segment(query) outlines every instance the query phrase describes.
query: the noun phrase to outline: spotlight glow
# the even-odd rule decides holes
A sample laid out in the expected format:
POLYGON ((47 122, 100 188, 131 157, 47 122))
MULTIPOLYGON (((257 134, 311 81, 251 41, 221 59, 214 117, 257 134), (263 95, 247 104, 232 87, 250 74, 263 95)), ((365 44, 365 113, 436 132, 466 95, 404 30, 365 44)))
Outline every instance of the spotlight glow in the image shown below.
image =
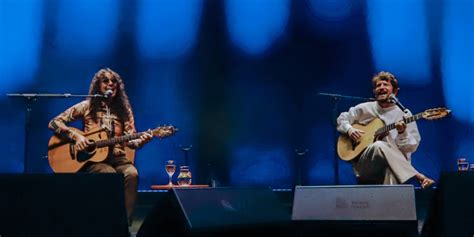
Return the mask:
POLYGON ((41 1, 31 0, 25 0, 21 1, 2 1, 0 5, 0 57, 2 61, 0 64, 0 93, 16 92, 14 90, 24 87, 27 83, 31 82, 37 69, 40 50, 40 44, 42 43, 43 25, 42 20, 43 10, 41 1))
POLYGON ((447 106, 453 110, 453 116, 461 121, 465 122, 474 123, 474 94, 472 93, 474 74, 474 33, 473 29, 474 21, 472 14, 474 10, 474 2, 470 1, 449 1, 445 3, 444 12, 445 19, 444 21, 441 45, 442 53, 441 61, 442 65, 443 87, 446 100, 447 106))
POLYGON ((137 27, 137 34, 136 41, 139 52, 144 58, 151 59, 174 59, 180 57, 190 50, 196 41, 197 33, 199 28, 203 4, 201 0, 164 0, 160 1, 146 0, 140 0, 138 4, 137 27))
POLYGON ((227 0, 225 4, 228 29, 230 37, 236 46, 241 49, 246 53, 252 55, 262 54, 284 33, 288 21, 289 15, 290 2, 287 0, 262 0, 258 1, 250 0, 227 0))
POLYGON ((59 8, 57 18, 57 42, 60 50, 70 56, 82 58, 93 58, 110 52, 114 45, 117 37, 119 10, 120 2, 113 0, 97 0, 91 1, 81 0, 77 1, 61 0, 59 3, 59 8))
POLYGON ((403 84, 420 85, 425 85, 431 82, 431 65, 427 25, 425 11, 425 1, 419 0, 408 1, 388 0, 381 1, 377 0, 368 0, 367 5, 368 29, 372 47, 374 64, 377 71, 389 71, 394 73, 400 79, 404 79, 403 84))

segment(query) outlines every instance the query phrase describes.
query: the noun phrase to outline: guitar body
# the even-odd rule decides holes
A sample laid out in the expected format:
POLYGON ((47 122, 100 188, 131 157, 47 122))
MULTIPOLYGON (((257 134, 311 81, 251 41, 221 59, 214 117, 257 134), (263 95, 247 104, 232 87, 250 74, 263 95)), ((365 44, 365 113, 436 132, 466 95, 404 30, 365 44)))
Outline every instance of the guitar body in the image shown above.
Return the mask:
MULTIPOLYGON (((74 148, 74 141, 68 138, 63 137, 60 135, 55 134, 50 139, 48 145, 48 157, 50 166, 55 173, 73 173, 79 171, 88 161, 96 162, 100 162, 106 159, 108 154, 109 148, 107 147, 96 148, 92 151, 88 153, 86 152, 77 152, 74 148)), ((97 141, 107 139, 107 133, 101 129, 95 130, 85 134, 79 130, 71 127, 75 132, 84 136, 90 140, 97 141)))
POLYGON ((337 144, 337 152, 340 158, 345 161, 349 161, 355 158, 365 150, 368 146, 374 142, 375 136, 375 132, 380 128, 384 127, 384 122, 377 118, 366 125, 355 124, 351 126, 355 128, 364 131, 365 133, 358 142, 354 142, 347 134, 343 134, 339 136, 337 144))
MULTIPOLYGON (((377 118, 366 125, 355 124, 351 126, 355 128, 364 131, 365 133, 358 141, 354 142, 348 135, 344 134, 340 135, 338 139, 337 146, 337 152, 340 158, 345 161, 349 161, 357 157, 370 145, 375 141, 376 136, 380 136, 383 135, 391 130, 396 128, 395 123, 385 125, 383 121, 377 118)), ((446 108, 442 107, 440 108, 433 108, 409 117, 404 117, 402 121, 406 123, 404 124, 410 123, 422 118, 426 120, 435 120, 443 118, 449 115, 452 112, 446 108)))
MULTIPOLYGON (((170 126, 163 126, 144 132, 125 135, 117 137, 109 138, 106 132, 102 129, 93 130, 86 133, 72 127, 69 128, 77 133, 82 135, 88 140, 93 142, 93 144, 90 151, 84 152, 76 152, 74 146, 75 142, 69 138, 54 134, 50 139, 48 145, 48 158, 50 166, 55 173, 72 172, 76 172, 82 168, 87 162, 102 162, 107 158, 109 151, 109 146, 114 146, 115 144, 124 143, 134 139, 140 138, 145 132, 160 138, 164 138, 173 135, 179 130, 173 126, 169 125, 170 126)), ((135 150, 125 146, 125 156, 134 164, 135 150)))

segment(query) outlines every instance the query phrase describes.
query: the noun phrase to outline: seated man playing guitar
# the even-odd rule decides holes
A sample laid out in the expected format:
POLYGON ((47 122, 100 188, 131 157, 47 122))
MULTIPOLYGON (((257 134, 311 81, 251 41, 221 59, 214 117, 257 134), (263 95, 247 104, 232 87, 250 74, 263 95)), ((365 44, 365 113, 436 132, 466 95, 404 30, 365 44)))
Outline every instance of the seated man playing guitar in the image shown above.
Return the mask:
MULTIPOLYGON (((124 86, 122 78, 115 72, 107 68, 98 71, 94 76, 90 85, 89 95, 103 95, 99 97, 93 96, 67 109, 49 122, 49 128, 59 135, 73 142, 69 150, 81 153, 92 153, 94 145, 94 141, 85 137, 87 133, 96 130, 102 130, 109 137, 117 137, 136 133, 133 114, 124 86), (84 127, 84 133, 78 132, 79 130, 67 126, 66 123, 82 119, 84 127)), ((107 153, 103 155, 104 159, 100 162, 83 162, 84 164, 79 171, 94 173, 114 173, 116 172, 124 174, 125 192, 125 204, 129 221, 130 221, 135 202, 138 182, 138 174, 137 170, 131 161, 126 157, 125 146, 134 149, 139 148, 152 139, 152 134, 149 132, 144 132, 135 136, 133 140, 112 144, 105 148, 107 153)), ((57 155, 69 155, 64 151, 57 155)), ((78 161, 77 157, 70 160, 78 161)), ((61 170, 58 172, 65 172, 61 170)))
POLYGON ((349 111, 341 113, 337 120, 338 125, 337 130, 346 135, 352 140, 353 144, 360 142, 366 133, 363 130, 355 128, 355 124, 362 125, 366 125, 378 118, 386 124, 394 124, 395 129, 387 131, 380 135, 357 156, 351 160, 354 172, 359 183, 364 184, 394 184, 405 183, 413 178, 419 182, 422 188, 428 188, 435 182, 416 170, 411 163, 411 155, 418 147, 421 138, 416 123, 405 123, 405 116, 411 116, 411 112, 407 110, 406 113, 400 109, 391 101, 390 97, 392 94, 397 95, 399 89, 397 79, 391 73, 385 72, 381 72, 373 77, 372 81, 374 94, 376 101, 362 103, 350 108, 349 111))

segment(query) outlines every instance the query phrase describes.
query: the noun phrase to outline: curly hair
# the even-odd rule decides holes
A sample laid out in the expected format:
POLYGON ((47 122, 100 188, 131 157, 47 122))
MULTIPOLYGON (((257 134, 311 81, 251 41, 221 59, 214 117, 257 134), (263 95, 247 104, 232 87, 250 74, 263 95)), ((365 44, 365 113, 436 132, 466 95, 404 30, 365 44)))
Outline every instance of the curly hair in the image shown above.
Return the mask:
MULTIPOLYGON (((109 68, 105 68, 99 70, 94 76, 91 82, 89 90, 89 95, 100 94, 100 84, 102 79, 108 78, 112 78, 117 80, 117 88, 116 95, 113 100, 110 106, 111 112, 115 113, 120 118, 122 122, 128 121, 132 116, 132 111, 130 103, 127 95, 125 91, 125 87, 122 79, 119 74, 109 68)), ((98 97, 89 97, 90 104, 91 116, 94 121, 97 121, 97 113, 101 107, 102 98, 98 97)))
POLYGON ((394 75, 388 72, 382 71, 381 71, 372 78, 372 82, 374 89, 375 87, 377 82, 380 81, 387 81, 391 84, 393 88, 393 92, 397 92, 399 88, 398 83, 398 81, 394 75))

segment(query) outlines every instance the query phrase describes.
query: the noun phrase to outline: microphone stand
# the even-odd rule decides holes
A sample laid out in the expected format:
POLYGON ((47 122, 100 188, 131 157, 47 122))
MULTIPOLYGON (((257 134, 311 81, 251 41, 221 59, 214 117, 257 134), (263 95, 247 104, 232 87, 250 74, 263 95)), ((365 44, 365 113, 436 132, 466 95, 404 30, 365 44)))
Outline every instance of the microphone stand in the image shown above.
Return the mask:
POLYGON ((297 149, 295 149, 295 153, 297 156, 297 185, 300 186, 302 185, 301 176, 301 168, 303 163, 303 159, 306 155, 308 151, 308 149, 301 150, 297 149))
POLYGON ((326 96, 331 97, 332 101, 333 101, 332 116, 332 121, 334 128, 334 136, 335 140, 334 153, 334 158, 333 162, 334 166, 335 184, 337 185, 340 183, 339 178, 339 161, 337 153, 337 147, 336 149, 338 136, 337 125, 337 119, 339 115, 339 102, 343 99, 365 102, 371 101, 375 101, 375 99, 355 96, 351 96, 331 93, 318 92, 317 94, 321 96, 326 96))
POLYGON ((180 145, 180 147, 183 151, 185 156, 185 166, 189 166, 189 152, 192 148, 192 145, 186 146, 180 145))
POLYGON ((23 173, 26 173, 28 170, 28 165, 27 161, 28 155, 28 143, 30 134, 31 120, 32 103, 37 101, 38 97, 55 98, 62 98, 85 97, 100 97, 104 98, 106 96, 100 94, 88 95, 75 95, 68 93, 60 94, 56 94, 24 93, 12 93, 10 94, 5 94, 9 97, 16 98, 22 98, 26 99, 26 107, 25 126, 24 149, 24 162, 23 173))

